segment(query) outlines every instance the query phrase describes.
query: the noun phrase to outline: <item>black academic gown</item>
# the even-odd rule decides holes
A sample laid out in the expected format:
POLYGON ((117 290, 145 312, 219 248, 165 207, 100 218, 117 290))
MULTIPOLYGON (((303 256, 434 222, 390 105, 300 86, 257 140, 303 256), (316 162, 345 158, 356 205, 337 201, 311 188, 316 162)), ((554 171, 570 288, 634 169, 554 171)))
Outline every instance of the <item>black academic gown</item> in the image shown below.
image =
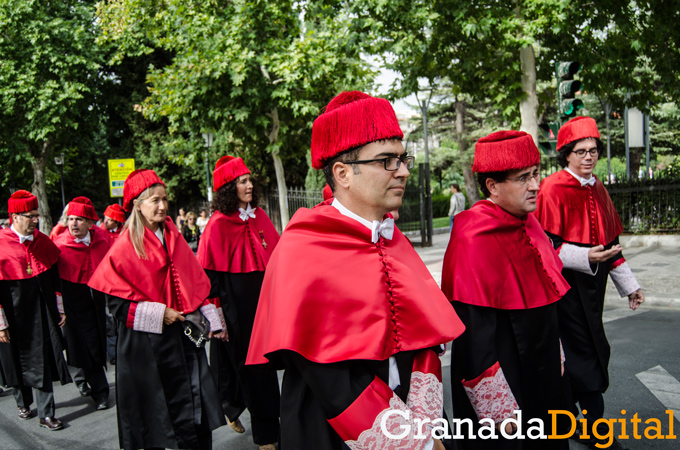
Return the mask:
MULTIPOLYGON (((451 369, 454 419, 470 418, 475 426, 474 434, 477 435, 477 416, 460 381, 474 379, 498 361, 508 384, 522 412, 523 433, 531 426, 527 421, 533 418, 540 418, 545 425, 545 433, 550 434, 551 419, 547 410, 570 410, 571 404, 568 400, 567 382, 561 375, 561 364, 557 320, 557 309, 561 301, 540 307, 520 310, 504 310, 467 304, 459 302, 452 302, 454 309, 465 325, 467 330, 452 344, 451 369)), ((569 448, 566 440, 506 440, 498 433, 500 440, 462 440, 458 442, 461 449, 554 449, 569 448)), ((560 422, 558 432, 565 433, 569 431, 568 424, 560 422)), ((462 434, 467 435, 468 429, 464 427, 462 434)))
POLYGON ((106 326, 104 293, 92 290, 87 284, 73 283, 62 279, 62 296, 66 315, 68 319, 64 328, 64 332, 69 365, 80 368, 89 369, 106 366, 106 326))
POLYGON ((0 280, 0 302, 7 317, 11 339, 10 343, 0 344, 0 355, 6 384, 13 386, 21 385, 41 389, 55 381, 60 381, 63 385, 72 381, 63 355, 64 345, 63 339, 59 326, 60 317, 56 302, 56 292, 60 282, 56 264, 51 268, 34 277, 21 280, 0 280))
MULTIPOLYGON (((571 288, 558 305, 558 315, 560 334, 567 361, 565 365, 574 393, 589 392, 605 392, 609 384, 608 366, 611 352, 602 320, 607 283, 610 265, 622 257, 621 253, 617 253, 610 260, 590 267, 597 270, 595 276, 564 268, 562 274, 569 284, 571 288)), ((583 244, 568 242, 556 235, 546 232, 557 248, 566 243, 583 247, 583 244)), ((605 250, 619 243, 618 236, 612 242, 605 246, 605 250)))
POLYGON ((212 449, 211 431, 225 424, 216 386, 212 377, 204 349, 196 348, 184 334, 182 325, 178 322, 164 326, 162 334, 158 334, 136 331, 125 326, 131 301, 106 295, 110 310, 118 323, 116 379, 116 397, 120 447, 127 450, 154 447, 177 449, 212 449))
POLYGON ((262 445, 279 442, 280 395, 277 373, 273 368, 266 366, 245 366, 246 359, 263 279, 265 272, 232 273, 205 269, 211 283, 210 299, 219 296, 229 335, 229 342, 212 340, 210 348, 210 364, 220 392, 220 396, 225 414, 232 421, 236 420, 247 407, 251 415, 251 424, 254 443, 262 445))

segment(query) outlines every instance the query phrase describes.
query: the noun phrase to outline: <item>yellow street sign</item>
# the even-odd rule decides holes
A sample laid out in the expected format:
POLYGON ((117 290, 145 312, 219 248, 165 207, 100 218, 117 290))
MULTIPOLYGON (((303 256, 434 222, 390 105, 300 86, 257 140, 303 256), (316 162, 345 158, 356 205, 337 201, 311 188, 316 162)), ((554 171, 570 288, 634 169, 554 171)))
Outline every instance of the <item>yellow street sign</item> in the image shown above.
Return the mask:
POLYGON ((108 159, 108 171, 110 194, 111 197, 123 197, 123 190, 124 182, 128 175, 135 170, 135 163, 134 159, 108 159))

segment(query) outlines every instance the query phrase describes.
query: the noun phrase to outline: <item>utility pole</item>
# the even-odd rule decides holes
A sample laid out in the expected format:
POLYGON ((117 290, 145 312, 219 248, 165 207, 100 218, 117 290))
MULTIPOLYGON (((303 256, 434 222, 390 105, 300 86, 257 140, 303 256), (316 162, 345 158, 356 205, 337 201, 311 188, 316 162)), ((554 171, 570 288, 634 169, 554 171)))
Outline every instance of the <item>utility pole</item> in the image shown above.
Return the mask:
POLYGON ((204 139, 205 145, 204 159, 206 171, 206 179, 207 197, 208 203, 212 201, 211 176, 209 164, 209 151, 212 145, 213 141, 213 133, 201 133, 204 139))

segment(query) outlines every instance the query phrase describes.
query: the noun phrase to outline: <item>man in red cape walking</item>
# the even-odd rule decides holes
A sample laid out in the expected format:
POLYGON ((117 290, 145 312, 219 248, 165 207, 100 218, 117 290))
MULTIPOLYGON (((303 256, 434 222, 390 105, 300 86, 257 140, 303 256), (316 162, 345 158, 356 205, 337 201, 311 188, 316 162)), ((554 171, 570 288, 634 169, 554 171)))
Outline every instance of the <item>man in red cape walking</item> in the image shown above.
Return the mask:
MULTIPOLYGON (((569 405, 563 385, 560 345, 557 324, 557 303, 570 287, 561 275, 562 264, 535 217, 529 213, 535 210, 539 179, 540 155, 530 134, 517 131, 498 131, 479 140, 476 145, 473 168, 486 199, 478 202, 470 209, 457 215, 445 255, 442 276, 442 289, 453 305, 467 329, 453 346, 451 373, 454 417, 458 419, 472 419, 474 435, 479 435, 479 427, 499 427, 499 439, 471 439, 460 443, 463 449, 539 449, 568 448, 567 440, 547 440, 551 430, 550 410, 564 409, 569 405), (526 437, 532 418, 542 421, 545 435, 538 441, 526 437), (516 419, 522 430, 508 422, 502 423, 507 419, 516 419), (521 431, 525 438, 520 438, 513 433, 521 431), (510 433, 510 437, 502 436, 501 432, 510 433)), ((466 435, 471 431, 462 426, 462 432, 466 435)))
POLYGON ((104 219, 100 225, 101 228, 107 231, 112 239, 117 238, 121 232, 126 219, 124 209, 119 204, 115 203, 108 206, 107 207, 104 213, 104 219))
POLYGON ((418 438, 418 420, 431 422, 443 416, 443 392, 439 357, 440 345, 455 339, 464 328, 418 255, 388 213, 400 207, 413 158, 406 155, 401 140, 403 135, 391 106, 388 101, 355 91, 338 94, 314 122, 311 147, 313 168, 322 169, 335 197, 310 210, 299 209, 282 235, 266 270, 248 355, 247 364, 269 364, 286 369, 281 392, 281 447, 289 449, 441 449, 442 441, 432 438, 429 425, 418 438))
MULTIPOLYGON (((572 287, 558 306, 560 334, 567 360, 566 367, 575 399, 591 425, 604 414, 603 394, 609 386, 608 366, 610 355, 610 347, 605 334, 602 318, 608 274, 621 296, 629 298, 629 306, 634 311, 645 299, 636 279, 622 255, 618 237, 624 229, 606 189, 602 182, 593 175, 593 171, 604 148, 594 119, 585 116, 570 120, 559 130, 557 139, 558 161, 565 169, 550 176, 542 182, 535 214, 557 250, 564 265, 563 275, 572 287)), ((611 448, 622 448, 616 440, 611 448)))
POLYGON ((58 291, 59 275, 56 263, 59 257, 59 250, 37 227, 39 220, 37 197, 26 191, 20 190, 13 193, 8 202, 8 209, 12 226, 0 231, 0 358, 6 382, 13 387, 13 392, 18 408, 18 414, 21 419, 32 418, 33 389, 35 389, 40 426, 53 430, 62 429, 62 424, 55 416, 55 406, 52 382, 58 380, 65 384, 72 381, 63 355, 64 344, 59 328, 65 324, 66 318, 58 291))

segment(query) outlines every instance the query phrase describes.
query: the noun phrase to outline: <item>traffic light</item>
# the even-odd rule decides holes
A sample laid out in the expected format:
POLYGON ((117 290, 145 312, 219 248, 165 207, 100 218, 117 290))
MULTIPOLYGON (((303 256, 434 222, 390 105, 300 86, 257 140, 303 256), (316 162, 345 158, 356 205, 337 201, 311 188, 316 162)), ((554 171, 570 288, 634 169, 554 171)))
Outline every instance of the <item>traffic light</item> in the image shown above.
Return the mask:
POLYGON ((574 60, 567 62, 558 62, 556 65, 556 74, 558 82, 558 100, 559 114, 562 119, 570 118, 575 116, 578 110, 582 109, 584 105, 580 99, 575 99, 575 94, 581 90, 582 86, 581 82, 573 79, 574 75, 580 70, 580 64, 574 60))
POLYGON ((561 124, 557 121, 552 122, 545 122, 538 125, 541 131, 541 140, 539 140, 539 147, 545 155, 550 156, 556 156, 557 154, 556 148, 557 140, 557 134, 561 124))

